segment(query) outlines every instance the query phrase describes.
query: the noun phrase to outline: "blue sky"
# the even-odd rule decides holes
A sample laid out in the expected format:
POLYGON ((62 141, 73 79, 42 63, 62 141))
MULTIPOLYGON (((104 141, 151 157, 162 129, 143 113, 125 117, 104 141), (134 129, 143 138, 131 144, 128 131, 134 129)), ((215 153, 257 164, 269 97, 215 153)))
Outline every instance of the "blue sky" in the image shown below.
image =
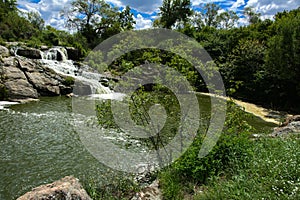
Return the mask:
MULTIPOLYGON (((237 12, 240 16, 239 24, 241 25, 245 24, 245 19, 241 15, 242 11, 244 7, 250 6, 254 7, 256 11, 262 13, 262 19, 271 18, 272 20, 272 16, 278 12, 285 10, 297 9, 300 5, 300 0, 191 0, 192 4, 194 10, 196 10, 202 5, 206 3, 211 3, 213 2, 218 4, 225 10, 232 10, 237 12)), ((64 23, 64 19, 60 15, 60 11, 66 7, 68 7, 73 0, 18 0, 18 7, 24 11, 35 11, 39 12, 45 21, 46 25, 50 25, 61 30, 65 30, 64 23)), ((163 0, 105 0, 114 5, 122 8, 128 5, 132 8, 137 24, 136 25, 136 29, 150 28, 153 21, 158 12, 163 0)))

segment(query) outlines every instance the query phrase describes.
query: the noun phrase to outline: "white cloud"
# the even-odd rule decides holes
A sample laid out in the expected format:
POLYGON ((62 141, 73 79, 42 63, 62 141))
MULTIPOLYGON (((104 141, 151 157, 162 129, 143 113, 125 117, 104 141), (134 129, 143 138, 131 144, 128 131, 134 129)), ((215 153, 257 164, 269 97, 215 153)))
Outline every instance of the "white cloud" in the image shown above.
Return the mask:
MULTIPOLYGON (((223 9, 229 9, 238 12, 239 16, 241 14, 244 6, 250 6, 254 7, 256 11, 262 13, 262 19, 272 18, 276 13, 285 10, 297 9, 300 5, 300 0, 248 0, 248 3, 244 0, 191 0, 191 3, 195 9, 203 4, 210 3, 217 3, 222 6, 223 9)), ((60 29, 64 29, 64 19, 60 16, 60 12, 65 8, 63 7, 68 7, 73 0, 42 0, 38 3, 32 3, 32 0, 18 0, 19 7, 23 11, 32 11, 39 12, 45 21, 46 25, 50 25, 56 28, 60 29)), ((128 5, 133 9, 139 13, 135 18, 137 23, 135 28, 140 29, 147 28, 151 27, 152 22, 156 15, 155 13, 161 5, 163 0, 105 0, 110 3, 116 6, 120 7, 124 7, 128 5), (147 14, 149 15, 143 15, 143 13, 147 14)), ((240 19, 240 23, 243 24, 245 19, 240 19)))
POLYGON ((244 5, 245 5, 245 1, 243 0, 237 0, 236 3, 235 1, 231 7, 232 10, 235 10, 240 7, 244 5))
POLYGON ((285 10, 290 10, 298 8, 300 5, 300 0, 258 0, 249 0, 246 6, 250 6, 255 8, 254 9, 258 12, 262 14, 262 19, 272 18, 277 12, 281 12, 285 10))
POLYGON ((198 6, 202 4, 213 3, 225 3, 229 1, 226 0, 191 0, 192 7, 193 6, 198 6))
POLYGON ((136 18, 135 16, 134 18, 136 21, 136 23, 135 28, 139 30, 140 29, 144 29, 151 28, 152 26, 152 20, 150 19, 146 19, 140 14, 138 14, 136 18))
POLYGON ((46 25, 50 25, 56 28, 61 30, 65 30, 64 24, 64 20, 61 16, 61 11, 73 1, 71 0, 41 0, 41 1, 37 3, 33 3, 29 0, 19 0, 18 3, 22 10, 33 11, 40 13, 44 20, 46 25))
POLYGON ((137 10, 139 12, 148 13, 146 14, 151 14, 158 10, 161 5, 163 0, 107 0, 107 2, 110 2, 117 6, 123 6, 123 7, 128 5, 129 6, 133 9, 137 10))

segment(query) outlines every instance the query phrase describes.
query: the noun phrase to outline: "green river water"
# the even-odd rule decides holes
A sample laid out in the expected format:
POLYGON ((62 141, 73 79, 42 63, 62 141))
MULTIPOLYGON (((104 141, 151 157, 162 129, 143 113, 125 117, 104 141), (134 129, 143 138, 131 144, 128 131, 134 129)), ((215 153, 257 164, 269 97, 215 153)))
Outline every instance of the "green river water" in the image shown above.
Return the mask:
MULTIPOLYGON (((43 98, 38 102, 12 106, 6 110, 0 110, 0 149, 1 153, 0 158, 0 200, 6 200, 15 199, 33 188, 42 184, 49 183, 69 175, 73 175, 81 180, 86 180, 92 178, 106 180, 110 175, 107 171, 106 167, 98 161, 89 153, 81 142, 79 135, 72 124, 72 99, 63 97, 52 97, 50 98, 43 98)), ((260 129, 269 129, 274 125, 264 122, 257 118, 253 118, 249 123, 260 129)), ((202 97, 202 108, 210 107, 208 97, 202 97)), ((200 112, 208 112, 208 109, 204 109, 200 112)))

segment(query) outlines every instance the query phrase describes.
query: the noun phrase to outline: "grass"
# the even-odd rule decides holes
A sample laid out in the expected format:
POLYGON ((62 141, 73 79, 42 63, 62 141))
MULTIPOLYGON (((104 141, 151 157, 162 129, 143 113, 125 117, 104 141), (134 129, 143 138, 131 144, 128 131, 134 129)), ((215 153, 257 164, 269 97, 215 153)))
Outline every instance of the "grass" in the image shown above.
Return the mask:
POLYGON ((213 200, 218 199, 262 199, 300 199, 300 137, 296 135, 285 138, 270 138, 266 136, 256 140, 250 139, 249 134, 257 132, 244 121, 249 115, 241 112, 234 107, 229 106, 225 127, 223 134, 218 143, 209 155, 200 161, 190 156, 193 151, 188 154, 187 158, 180 158, 179 162, 162 171, 159 176, 162 191, 165 199, 209 199, 213 200), (210 174, 206 177, 202 174, 210 174), (243 137, 248 135, 248 138, 243 137))
MULTIPOLYGON (((251 149, 253 153, 251 157, 250 162, 242 163, 242 166, 237 166, 239 169, 234 172, 231 177, 225 180, 218 178, 212 178, 207 186, 205 191, 195 195, 195 199, 300 199, 300 151, 299 153, 300 145, 300 140, 295 136, 287 139, 275 138, 267 138, 255 141, 251 149)), ((236 161, 237 165, 240 162, 236 161)))

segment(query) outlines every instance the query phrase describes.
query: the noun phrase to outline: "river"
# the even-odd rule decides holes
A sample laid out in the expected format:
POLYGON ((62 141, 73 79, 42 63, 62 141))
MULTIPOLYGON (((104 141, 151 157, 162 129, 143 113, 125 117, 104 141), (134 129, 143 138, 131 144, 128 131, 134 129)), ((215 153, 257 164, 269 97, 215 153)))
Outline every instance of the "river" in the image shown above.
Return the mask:
MULTIPOLYGON (((43 97, 40 101, 25 104, 13 105, 8 109, 0 110, 0 167, 1 171, 0 176, 0 199, 7 200, 14 199, 35 187, 45 183, 49 183, 69 175, 73 175, 81 180, 96 179, 108 180, 111 174, 107 172, 107 167, 104 166, 89 153, 81 142, 80 137, 71 123, 73 119, 72 104, 72 99, 63 97, 43 97)), ((249 122, 259 129, 269 129, 275 125, 267 123, 255 117, 249 122)), ((206 103, 208 102, 207 97, 203 97, 203 108, 207 107, 206 103)))

